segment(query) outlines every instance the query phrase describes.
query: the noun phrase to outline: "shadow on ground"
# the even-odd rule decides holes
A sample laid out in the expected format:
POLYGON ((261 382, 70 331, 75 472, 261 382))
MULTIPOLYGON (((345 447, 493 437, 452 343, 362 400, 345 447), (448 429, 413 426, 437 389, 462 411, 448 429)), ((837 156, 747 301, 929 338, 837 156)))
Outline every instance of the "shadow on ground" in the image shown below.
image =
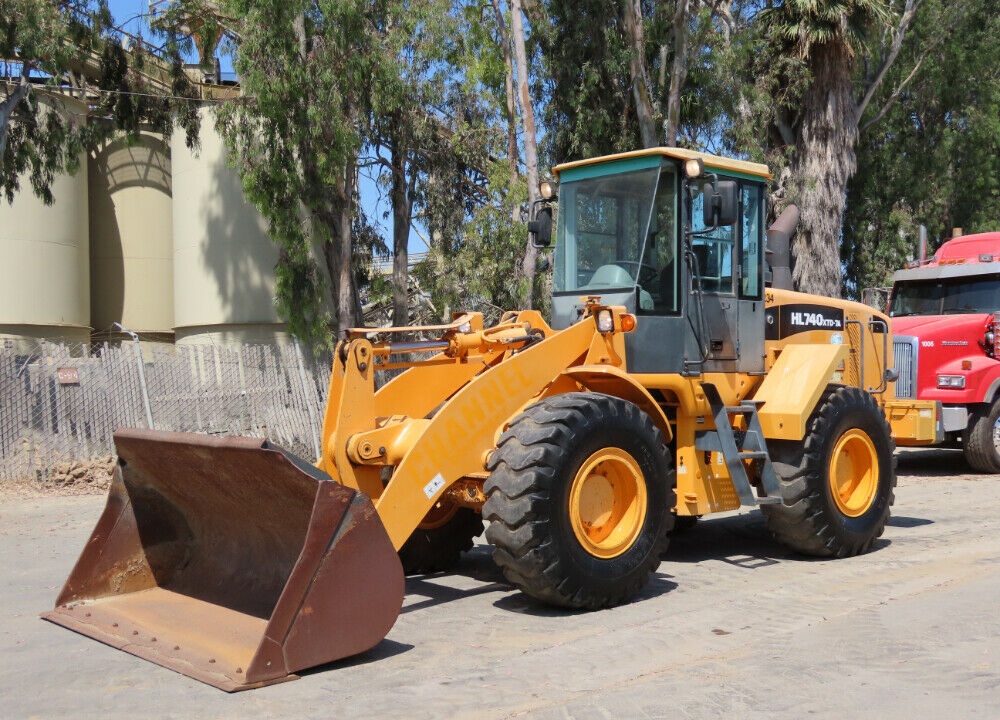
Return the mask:
MULTIPOLYGON (((667 552, 661 557, 664 562, 697 563, 713 560, 746 570, 755 570, 786 562, 824 562, 828 559, 797 554, 773 538, 760 511, 700 519, 692 527, 673 533, 667 552)), ((461 561, 452 572, 408 576, 406 582, 406 596, 421 598, 403 608, 403 614, 470 597, 491 593, 503 594, 492 604, 499 609, 543 617, 562 617, 579 611, 548 606, 521 593, 505 579, 500 569, 493 563, 491 545, 479 544, 463 555, 461 561), (477 581, 474 586, 449 580, 452 576, 477 581)), ((662 596, 679 586, 670 573, 654 572, 648 583, 633 600, 638 602, 662 596)), ((888 523, 890 527, 908 529, 930 524, 933 520, 904 516, 892 516, 888 523)), ((869 552, 877 552, 891 545, 891 541, 883 537, 874 542, 869 552)))
POLYGON ((413 649, 414 645, 406 643, 401 643, 384 638, 378 645, 364 652, 344 659, 298 671, 294 674, 302 677, 329 672, 344 668, 359 667, 407 652, 413 649))
POLYGON ((973 472, 966 461, 963 452, 959 449, 937 448, 911 449, 897 451, 897 475, 905 475, 917 477, 938 477, 947 478, 959 474, 968 474, 973 472))

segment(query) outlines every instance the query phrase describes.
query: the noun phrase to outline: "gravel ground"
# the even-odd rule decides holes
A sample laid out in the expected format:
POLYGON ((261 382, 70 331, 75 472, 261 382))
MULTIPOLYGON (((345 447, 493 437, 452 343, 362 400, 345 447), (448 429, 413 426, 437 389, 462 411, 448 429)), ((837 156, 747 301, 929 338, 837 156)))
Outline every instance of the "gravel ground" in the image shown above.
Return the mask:
POLYGON ((793 556, 769 538, 759 513, 749 510, 706 519, 674 540, 651 584, 635 603, 591 614, 564 612, 535 605, 502 580, 484 543, 476 546, 454 574, 409 578, 404 611, 384 642, 362 656, 309 671, 299 680, 232 696, 38 619, 38 612, 49 609, 103 507, 103 496, 54 494, 7 487, 0 503, 0 692, 4 718, 254 718, 258 717, 445 718, 749 718, 996 718, 1000 712, 1000 562, 1000 477, 966 474, 961 452, 901 451, 894 517, 871 553, 847 560, 819 561, 793 556))

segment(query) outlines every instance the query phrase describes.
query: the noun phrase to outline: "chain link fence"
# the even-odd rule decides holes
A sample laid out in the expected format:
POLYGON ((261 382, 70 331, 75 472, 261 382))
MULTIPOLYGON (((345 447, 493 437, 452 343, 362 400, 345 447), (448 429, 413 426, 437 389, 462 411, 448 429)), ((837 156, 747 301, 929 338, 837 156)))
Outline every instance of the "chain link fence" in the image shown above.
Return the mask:
POLYGON ((120 428, 132 427, 266 438, 303 458, 318 458, 322 420, 330 375, 331 357, 314 358, 294 344, 225 346, 205 345, 146 345, 125 341, 119 346, 105 344, 97 347, 58 345, 42 341, 28 349, 0 340, 0 480, 45 480, 68 462, 109 459, 114 453, 113 432, 120 428))

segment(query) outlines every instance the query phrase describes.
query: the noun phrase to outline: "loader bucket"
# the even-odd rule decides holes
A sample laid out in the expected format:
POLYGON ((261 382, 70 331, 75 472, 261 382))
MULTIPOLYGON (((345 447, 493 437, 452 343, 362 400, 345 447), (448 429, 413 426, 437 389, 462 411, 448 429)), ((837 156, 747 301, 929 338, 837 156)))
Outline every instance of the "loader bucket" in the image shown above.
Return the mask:
POLYGON ((297 671, 360 653, 380 643, 394 623, 401 607, 405 581, 399 559, 369 498, 330 479, 326 474, 262 440, 136 430, 115 433, 119 462, 104 511, 52 610, 41 615, 45 619, 224 690, 242 690, 291 679, 297 671))

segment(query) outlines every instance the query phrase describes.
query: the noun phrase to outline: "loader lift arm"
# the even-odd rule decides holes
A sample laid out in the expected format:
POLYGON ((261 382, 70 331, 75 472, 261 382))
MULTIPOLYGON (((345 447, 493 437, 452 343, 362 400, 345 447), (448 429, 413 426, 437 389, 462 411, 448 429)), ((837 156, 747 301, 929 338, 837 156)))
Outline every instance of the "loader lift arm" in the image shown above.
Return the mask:
POLYGON ((422 343, 370 343, 364 330, 350 331, 336 352, 323 435, 323 455, 318 466, 343 484, 369 494, 395 548, 400 548, 429 510, 463 478, 484 477, 488 458, 506 422, 553 384, 564 379, 564 371, 585 362, 615 366, 624 354, 614 349, 621 333, 600 333, 595 325, 598 312, 609 312, 620 329, 621 308, 605 308, 592 301, 583 320, 563 332, 554 333, 535 310, 506 316, 499 325, 483 330, 480 314, 465 315, 444 329, 441 340, 422 343), (409 368, 376 392, 373 381, 376 369, 409 368), (430 358, 401 361, 394 359, 399 354, 410 355, 439 350, 430 358), (394 466, 390 481, 383 483, 382 468, 394 466))

